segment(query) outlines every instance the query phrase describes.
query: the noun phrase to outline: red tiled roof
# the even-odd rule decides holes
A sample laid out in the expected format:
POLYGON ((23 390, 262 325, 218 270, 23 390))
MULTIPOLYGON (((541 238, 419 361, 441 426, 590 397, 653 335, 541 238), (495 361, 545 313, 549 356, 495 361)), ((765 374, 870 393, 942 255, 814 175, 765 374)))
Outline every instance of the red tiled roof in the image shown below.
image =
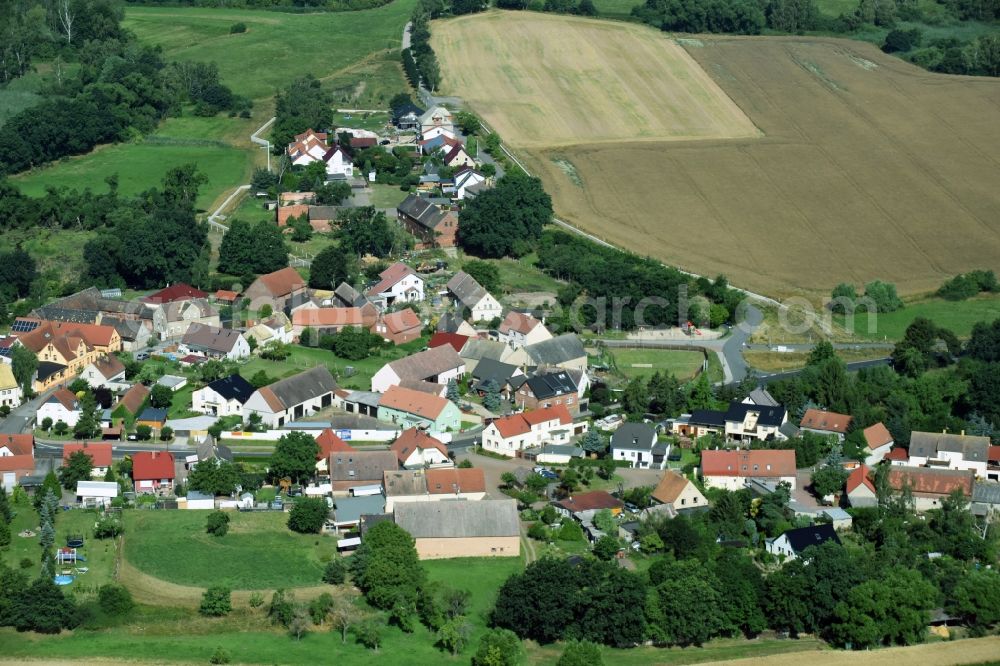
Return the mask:
POLYGON ((390 450, 396 454, 400 464, 404 464, 416 449, 422 450, 432 448, 439 450, 446 458, 448 455, 447 449, 444 444, 435 438, 416 428, 412 428, 403 431, 391 446, 390 450))
POLYGON ((842 434, 846 433, 852 419, 851 416, 828 411, 813 409, 807 409, 800 423, 800 427, 805 428, 842 434))
POLYGON ((174 460, 172 453, 159 451, 139 452, 134 454, 132 459, 133 465, 132 477, 134 481, 147 480, 173 479, 175 475, 174 460))
POLYGON ((506 316, 499 328, 499 333, 506 334, 512 331, 525 335, 542 322, 530 315, 514 311, 510 311, 506 316))
POLYGON ((292 313, 292 322, 294 326, 317 327, 335 327, 360 326, 364 323, 361 309, 356 307, 336 308, 305 308, 297 310, 292 313))
POLYGON ((332 454, 336 452, 345 452, 354 451, 355 449, 346 443, 329 428, 327 428, 315 439, 319 447, 319 451, 316 456, 317 460, 327 458, 332 454))
POLYGON ((765 477, 790 477, 796 475, 795 454, 793 450, 707 450, 701 452, 702 473, 706 476, 765 477))
POLYGON ((970 470, 955 470, 939 468, 925 468, 892 466, 889 471, 888 477, 889 485, 895 490, 901 490, 907 483, 914 493, 942 496, 948 495, 959 488, 966 497, 971 496, 974 478, 974 472, 970 470))
POLYGON ((893 438, 891 434, 883 423, 879 422, 864 430, 863 434, 869 448, 873 450, 892 442, 893 438))
POLYGON ((0 434, 0 448, 8 448, 14 456, 23 455, 33 455, 34 443, 34 436, 30 434, 0 434))
POLYGON ((116 333, 115 327, 109 326, 63 322, 57 322, 43 321, 39 327, 30 332, 22 334, 19 338, 21 344, 37 353, 50 342, 63 344, 68 343, 75 349, 81 340, 88 345, 105 347, 110 346, 116 333))
POLYGON ((298 289, 304 288, 306 285, 305 281, 293 267, 287 267, 265 275, 261 275, 258 279, 273 296, 278 297, 286 296, 298 289))
POLYGON ((901 447, 893 447, 884 458, 884 460, 895 461, 908 461, 908 449, 901 447))
POLYGON ((379 406, 397 410, 416 415, 433 421, 437 419, 450 402, 445 398, 423 392, 392 385, 382 396, 379 402, 379 406))
POLYGON ((427 470, 425 474, 428 493, 432 495, 439 494, 472 493, 486 492, 485 476, 482 468, 452 468, 450 469, 435 469, 427 470))
POLYGON ((494 420, 493 422, 500 434, 504 439, 528 433, 532 426, 558 419, 561 425, 572 423, 572 418, 564 405, 556 405, 549 407, 506 416, 494 420))
POLYGON ((374 137, 356 137, 352 136, 349 144, 351 148, 360 149, 376 146, 379 141, 374 137))
POLYGON ((63 452, 63 460, 64 464, 68 461, 71 455, 76 452, 81 451, 88 455, 92 460, 93 467, 109 467, 112 463, 112 444, 100 442, 85 442, 83 443, 69 443, 64 445, 63 452))
POLYGON ((865 486, 874 494, 875 488, 868 476, 870 469, 865 465, 861 465, 851 472, 846 481, 846 492, 849 494, 861 486, 865 486))
POLYGON ((383 322, 389 333, 396 334, 411 329, 420 327, 421 323, 416 314, 408 308, 388 314, 383 317, 383 322))
POLYGON ((68 411, 77 411, 79 408, 79 401, 76 395, 67 389, 65 388, 60 388, 53 393, 47 402, 50 402, 54 400, 58 402, 68 411))
POLYGON ((0 456, 0 472, 23 472, 30 475, 34 470, 35 462, 33 455, 14 455, 12 456, 0 456))
POLYGON ((115 408, 120 405, 125 407, 128 412, 133 415, 137 415, 139 410, 142 406, 149 394, 149 389, 139 382, 130 388, 121 398, 115 408))
POLYGON ((592 491, 585 493, 575 494, 557 503, 560 506, 571 512, 579 512, 592 510, 611 509, 622 508, 625 503, 604 491, 592 491))
POLYGON ((446 344, 452 346, 456 352, 460 352, 469 338, 469 336, 462 335, 455 333, 441 332, 437 332, 429 339, 428 348, 435 348, 446 344))
POLYGON ((299 217, 303 215, 308 216, 310 206, 306 204, 294 204, 292 205, 279 207, 277 210, 277 223, 279 227, 285 227, 290 217, 299 217))
POLYGON ((177 283, 177 284, 169 286, 140 300, 148 303, 157 304, 167 303, 198 298, 206 298, 208 294, 185 283, 177 283))
POLYGON ((988 449, 988 453, 987 458, 989 462, 1000 462, 1000 446, 990 446, 988 449))
POLYGON ((232 302, 238 297, 238 293, 234 291, 228 290, 224 290, 220 289, 214 294, 215 300, 228 301, 232 302))
POLYGON ((410 275, 416 275, 412 268, 401 262, 396 262, 380 273, 381 281, 366 292, 370 295, 376 295, 388 290, 401 280, 410 275))

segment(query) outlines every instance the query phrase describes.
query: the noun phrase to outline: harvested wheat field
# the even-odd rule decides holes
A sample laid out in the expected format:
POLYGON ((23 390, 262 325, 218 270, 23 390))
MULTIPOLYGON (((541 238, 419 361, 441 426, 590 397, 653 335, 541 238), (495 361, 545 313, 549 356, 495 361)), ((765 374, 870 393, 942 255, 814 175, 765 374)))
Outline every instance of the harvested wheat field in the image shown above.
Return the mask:
MULTIPOLYGON (((608 48, 612 54, 598 80, 640 70, 638 86, 668 91, 678 79, 677 61, 636 55, 632 66, 628 56, 679 43, 703 71, 685 70, 689 80, 702 81, 705 71, 764 135, 754 138, 694 138, 684 141, 649 141, 647 128, 671 126, 674 111, 636 103, 648 117, 634 120, 637 140, 595 141, 592 132, 580 131, 575 145, 568 145, 569 126, 552 119, 553 140, 546 145, 541 139, 517 153, 531 170, 543 178, 561 218, 612 243, 700 274, 725 273, 734 284, 773 296, 826 294, 840 281, 859 283, 879 277, 896 283, 904 295, 936 289, 946 277, 973 268, 1000 269, 1000 80, 932 74, 886 55, 866 43, 825 38, 705 37, 675 41, 651 28, 590 21, 607 31, 606 39, 579 45, 578 19, 492 13, 434 25, 435 33, 480 32, 488 24, 503 40, 536 42, 497 58, 493 73, 476 66, 477 82, 457 85, 460 74, 446 80, 449 92, 462 96, 488 119, 507 116, 497 129, 515 148, 526 140, 517 127, 537 127, 532 112, 557 119, 567 106, 599 127, 607 115, 606 101, 595 89, 568 100, 563 90, 548 97, 531 92, 526 102, 507 86, 513 72, 538 68, 538 54, 567 49, 608 48), (520 34, 520 25, 537 21, 543 27, 520 34)), ((569 61, 547 66, 552 81, 592 76, 590 71, 569 61)), ((476 59, 440 49, 443 72, 460 71, 476 59)), ((629 122, 630 114, 612 114, 616 127, 629 122)))
POLYGON ((640 26, 526 12, 488 12, 434 24, 433 45, 442 62, 443 89, 456 92, 494 127, 509 145, 520 149, 604 142, 749 137, 760 136, 752 122, 681 47, 657 33, 640 26))

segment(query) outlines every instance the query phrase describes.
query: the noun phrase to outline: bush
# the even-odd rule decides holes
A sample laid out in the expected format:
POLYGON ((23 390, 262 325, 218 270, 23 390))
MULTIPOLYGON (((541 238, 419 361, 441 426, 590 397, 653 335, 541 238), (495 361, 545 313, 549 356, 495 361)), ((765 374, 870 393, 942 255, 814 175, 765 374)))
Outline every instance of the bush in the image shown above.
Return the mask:
POLYGON ((579 524, 571 519, 565 519, 562 525, 558 530, 558 539, 564 541, 584 541, 584 536, 583 531, 579 524))
POLYGON ((322 578, 324 582, 333 585, 339 585, 344 583, 346 579, 346 566, 343 561, 339 556, 334 556, 326 566, 322 578))
POLYGON ((221 511, 213 511, 208 516, 206 522, 206 532, 217 537, 221 537, 226 535, 229 529, 230 519, 229 515, 221 511))
POLYGON ((238 22, 231 25, 230 30, 230 34, 239 34, 247 32, 247 27, 245 23, 241 22, 238 22))
POLYGON ((230 655, 225 649, 219 646, 214 651, 210 659, 210 663, 215 664, 226 664, 230 663, 230 655))
POLYGON ((289 516, 288 526, 292 531, 309 534, 319 534, 329 514, 329 509, 324 498, 301 498, 295 502, 289 516))
POLYGON ((527 533, 530 538, 541 541, 547 541, 549 537, 549 531, 543 523, 539 522, 534 522, 529 528, 527 533))
POLYGON ((33 565, 33 561, 29 558, 25 557, 20 560, 19 564, 20 568, 25 569, 31 568, 33 565))
POLYGON ((110 515, 105 515, 98 520, 94 529, 94 536, 99 539, 116 537, 123 532, 123 525, 120 518, 110 515))
POLYGON ((231 600, 231 592, 229 588, 225 586, 218 585, 209 587, 205 592, 199 609, 199 613, 206 616, 215 617, 219 617, 227 615, 232 609, 231 600))
POLYGON ((117 584, 105 584, 99 588, 99 604, 103 612, 112 617, 121 617, 131 612, 135 605, 132 596, 128 590, 122 586, 117 584))

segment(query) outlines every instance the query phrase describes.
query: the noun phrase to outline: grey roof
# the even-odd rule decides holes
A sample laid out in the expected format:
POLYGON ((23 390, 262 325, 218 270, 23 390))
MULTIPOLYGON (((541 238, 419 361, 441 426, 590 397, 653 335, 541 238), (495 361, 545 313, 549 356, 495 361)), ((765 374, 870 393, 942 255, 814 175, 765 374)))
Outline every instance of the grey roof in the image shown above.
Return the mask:
POLYGON ((778 430, 785 436, 791 439, 799 436, 801 430, 791 421, 787 421, 780 426, 778 430))
POLYGON ((63 308, 52 305, 36 308, 33 313, 37 318, 48 320, 65 322, 95 324, 100 317, 100 311, 96 310, 86 310, 63 308))
POLYGON ((334 291, 335 297, 346 307, 354 307, 368 302, 367 298, 353 287, 345 282, 342 282, 334 291))
POLYGON ((447 215, 447 214, 431 202, 424 198, 414 194, 409 194, 406 199, 397 206, 397 211, 408 217, 418 224, 428 229, 435 229, 447 215))
POLYGON ((724 417, 726 422, 743 422, 748 412, 758 412, 757 424, 763 426, 779 426, 787 419, 787 410, 782 406, 761 406, 734 401, 730 403, 729 407, 724 417))
POLYGON ((195 490, 189 490, 187 494, 187 500, 214 500, 214 495, 205 493, 195 490))
POLYGON ((464 320, 456 314, 452 313, 445 313, 439 320, 436 329, 439 332, 446 332, 455 333, 463 322, 464 320))
POLYGON ((972 499, 974 502, 978 502, 990 504, 1000 504, 1000 483, 977 482, 974 484, 972 499))
POLYGON ((398 466, 398 457, 391 451, 354 451, 352 452, 335 452, 330 457, 329 470, 331 481, 352 481, 374 483, 381 483, 386 470, 396 470, 398 466))
POLYGON ((308 216, 309 220, 333 220, 337 219, 340 208, 336 206, 310 206, 308 210, 308 216))
POLYGON ((438 347, 425 350, 413 355, 400 359, 389 364, 395 373, 402 379, 421 380, 431 378, 450 370, 461 367, 465 364, 451 345, 443 345, 438 347))
POLYGON ((480 360, 472 374, 473 378, 478 379, 480 385, 491 379, 497 383, 498 387, 502 387, 508 383, 512 376, 518 369, 515 365, 504 363, 491 358, 484 358, 480 360))
POLYGON ((343 497, 335 499, 335 518, 337 522, 353 522, 360 521, 361 516, 367 514, 383 514, 385 507, 385 499, 381 494, 371 495, 343 497))
POLYGON ((563 395, 572 394, 577 392, 578 387, 569 374, 565 371, 561 370, 557 372, 549 372, 541 374, 535 374, 527 379, 527 383, 536 399, 545 399, 563 395))
POLYGON ((142 411, 137 420, 142 421, 165 422, 168 414, 168 409, 148 407, 142 411))
POLYGON ((241 332, 234 330, 193 323, 182 338, 182 343, 192 349, 221 353, 230 353, 241 337, 241 332))
POLYGON ((346 401, 357 404, 361 404, 373 408, 377 408, 381 398, 382 394, 375 392, 354 390, 349 392, 345 399, 346 401))
POLYGON ((753 404, 763 406, 779 406, 779 403, 765 388, 759 387, 750 392, 748 398, 753 404))
POLYGON ((796 554, 799 554, 807 548, 811 546, 819 545, 827 541, 834 541, 840 545, 840 540, 831 524, 820 524, 786 531, 782 536, 786 537, 789 545, 796 554))
POLYGON ((533 453, 538 454, 567 455, 573 457, 583 457, 584 453, 583 449, 579 447, 570 445, 564 445, 548 444, 528 450, 533 453))
POLYGON ((428 494, 426 475, 422 470, 399 470, 385 472, 383 479, 383 484, 386 496, 391 497, 422 495, 428 494))
POLYGON ((632 450, 651 450, 656 443, 656 431, 653 424, 625 422, 614 433, 611 438, 611 448, 615 450, 627 449, 632 450))
POLYGON ((458 273, 450 279, 445 287, 464 305, 470 307, 479 303, 488 293, 473 277, 463 271, 458 273))
POLYGON ((260 390, 269 391, 283 404, 286 409, 335 390, 337 385, 330 371, 325 366, 319 366, 274 383, 260 390))
POLYGON ((241 404, 245 404, 255 390, 252 384, 238 374, 233 374, 210 383, 207 387, 211 389, 226 400, 235 400, 241 404))
POLYGON ((147 309, 145 304, 108 298, 104 297, 99 289, 95 287, 91 287, 52 302, 45 308, 55 308, 63 310, 94 311, 105 313, 119 313, 135 315, 142 315, 147 309))
POLYGON ((506 344, 498 341, 488 340, 477 338, 470 338, 463 347, 460 354, 461 358, 471 360, 480 360, 485 358, 489 358, 495 360, 499 360, 509 348, 506 344))
POLYGON ((909 455, 927 458, 934 458, 939 451, 961 453, 965 461, 987 461, 990 442, 989 437, 942 433, 934 433, 915 431, 911 433, 909 455))
POLYGON ((177 386, 187 383, 188 379, 186 377, 174 375, 164 375, 157 380, 156 384, 165 386, 175 391, 177 386))
POLYGON ((576 334, 568 333, 554 338, 526 346, 525 350, 535 365, 555 365, 572 360, 586 357, 586 353, 582 342, 576 334))
POLYGON ((143 325, 141 321, 137 320, 105 316, 101 320, 101 325, 113 326, 123 340, 130 341, 136 340, 143 325))
POLYGON ((412 536, 416 538, 464 538, 487 537, 514 537, 519 535, 519 521, 515 499, 498 500, 421 502, 402 502, 394 506, 395 522, 412 536))

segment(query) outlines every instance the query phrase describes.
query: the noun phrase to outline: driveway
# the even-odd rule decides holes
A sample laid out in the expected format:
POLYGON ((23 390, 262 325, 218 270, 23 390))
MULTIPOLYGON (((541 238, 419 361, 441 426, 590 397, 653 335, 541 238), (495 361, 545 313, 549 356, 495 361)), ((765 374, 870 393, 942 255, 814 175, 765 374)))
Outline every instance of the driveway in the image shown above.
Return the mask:
POLYGON ((807 510, 814 512, 826 507, 821 506, 818 501, 806 488, 811 482, 812 468, 798 470, 796 477, 796 487, 791 493, 791 499, 807 510))
POLYGON ((504 472, 511 472, 520 467, 532 468, 534 463, 521 459, 515 458, 507 460, 501 460, 477 454, 468 450, 464 450, 455 454, 456 463, 468 459, 475 467, 483 470, 488 494, 494 499, 508 497, 499 490, 502 484, 501 477, 504 472))
POLYGON ((0 422, 0 433, 7 434, 19 434, 26 431, 33 420, 38 409, 41 405, 56 389, 54 388, 40 394, 31 400, 14 409, 7 418, 0 422))

